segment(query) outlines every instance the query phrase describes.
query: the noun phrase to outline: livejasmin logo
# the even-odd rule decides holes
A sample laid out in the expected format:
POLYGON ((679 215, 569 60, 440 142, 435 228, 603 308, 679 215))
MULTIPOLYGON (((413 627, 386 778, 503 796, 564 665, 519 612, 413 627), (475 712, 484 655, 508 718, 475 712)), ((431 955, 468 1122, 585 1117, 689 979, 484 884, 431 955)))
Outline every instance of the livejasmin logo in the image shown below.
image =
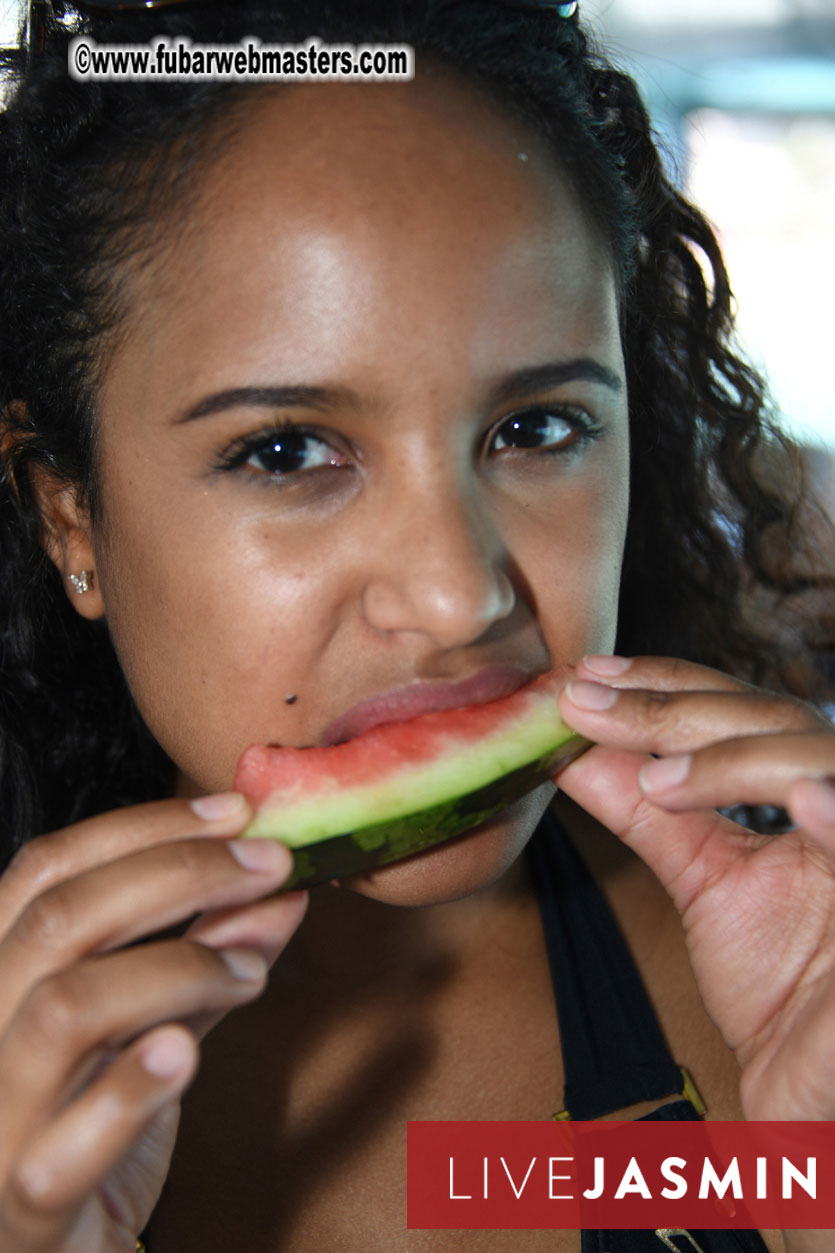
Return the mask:
MULTIPOLYGON (((808 1156, 802 1168, 783 1156, 776 1163, 760 1155, 753 1164, 753 1176, 748 1162, 748 1178, 743 1182, 742 1167, 737 1156, 723 1169, 706 1156, 700 1163, 692 1163, 679 1156, 664 1157, 657 1167, 651 1166, 645 1172, 634 1155, 624 1169, 607 1172, 606 1157, 593 1157, 593 1184, 581 1191, 585 1200, 597 1200, 607 1196, 617 1201, 633 1194, 649 1201, 658 1196, 668 1200, 680 1200, 696 1182, 699 1200, 730 1195, 734 1200, 767 1199, 776 1185, 780 1199, 792 1200, 794 1184, 799 1185, 812 1200, 817 1196, 817 1158, 808 1156)), ((483 1156, 481 1163, 480 1192, 456 1192, 456 1169, 469 1178, 474 1174, 474 1162, 457 1163, 452 1155, 449 1159, 449 1200, 454 1201, 472 1201, 475 1195, 484 1200, 489 1199, 491 1186, 508 1187, 516 1201, 521 1201, 528 1187, 546 1189, 548 1201, 574 1201, 577 1192, 554 1191, 557 1187, 578 1186, 574 1172, 563 1174, 556 1171, 576 1162, 574 1157, 552 1156, 541 1160, 535 1156, 518 1168, 516 1177, 504 1155, 495 1161, 483 1156)))
POLYGON ((415 1122, 408 1125, 408 1227, 417 1229, 746 1228, 835 1229, 835 1123, 668 1122, 660 1120, 624 1122, 415 1122))

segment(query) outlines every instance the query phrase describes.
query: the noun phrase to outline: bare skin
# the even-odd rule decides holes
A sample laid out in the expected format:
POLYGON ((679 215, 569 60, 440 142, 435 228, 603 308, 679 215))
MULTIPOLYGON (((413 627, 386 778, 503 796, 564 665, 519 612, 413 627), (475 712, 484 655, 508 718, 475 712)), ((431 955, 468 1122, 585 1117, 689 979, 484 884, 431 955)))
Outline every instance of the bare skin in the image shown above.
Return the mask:
MULTIPOLYGON (((569 818, 631 942, 677 1054, 694 1072, 713 1114, 835 1118, 835 1079, 821 1042, 832 1036, 832 820, 818 778, 834 772, 835 740, 812 711, 693 667, 653 658, 607 676, 580 659, 612 649, 627 503, 628 435, 615 284, 605 251, 551 156, 470 89, 440 75, 405 87, 303 88, 261 98, 232 146, 206 171, 185 234, 134 282, 130 331, 110 363, 99 400, 104 524, 95 528, 69 495, 40 484, 51 554, 62 574, 94 568, 95 589, 72 602, 87 617, 105 616, 141 713, 180 771, 180 800, 104 817, 36 843, 0 886, 0 1109, 13 1109, 16 1130, 0 1149, 0 1253, 105 1253, 130 1247, 168 1173, 180 1095, 197 1071, 197 1041, 224 1012, 253 999, 304 913, 304 897, 269 898, 288 870, 280 851, 258 872, 229 856, 246 808, 205 824, 184 799, 229 788, 238 754, 250 741, 315 744, 350 706, 395 686, 457 680, 509 663, 531 675, 566 661, 601 691, 629 688, 607 709, 584 709, 581 688, 560 698, 564 717, 599 745, 560 776, 566 795, 623 840, 623 848, 575 813, 569 818), (804 830, 770 852, 709 815, 739 791, 788 806, 804 830), (732 915, 737 945, 718 949, 709 939, 741 874, 757 887, 759 910, 732 915), (682 751, 695 753, 689 782, 650 797, 644 766, 682 751), (782 898, 782 926, 805 919, 788 949, 763 932, 780 860, 795 887, 782 898), (238 388, 327 387, 331 394, 223 404, 206 400, 238 388), (250 979, 234 979, 218 950, 257 954, 250 979), (557 361, 564 376, 532 387, 519 373, 557 361), (187 923, 185 935, 137 947, 132 942, 187 923), (270 453, 295 422, 293 455, 270 453), (756 960, 759 976, 742 997, 739 983, 756 960), (156 1075, 142 1061, 162 1041, 156 1075)), ((560 1104, 560 1061, 536 907, 518 858, 553 792, 547 787, 469 838, 351 882, 350 889, 321 889, 263 999, 214 1031, 154 1230, 155 1250, 329 1247, 423 1248, 445 1241, 404 1230, 402 1141, 405 1117, 544 1117, 560 1104)), ((517 1236, 461 1239, 469 1248, 520 1247, 517 1236)), ((547 1236, 547 1248, 576 1249, 576 1235, 547 1236)), ((814 1250, 804 1235, 787 1247, 814 1250)))

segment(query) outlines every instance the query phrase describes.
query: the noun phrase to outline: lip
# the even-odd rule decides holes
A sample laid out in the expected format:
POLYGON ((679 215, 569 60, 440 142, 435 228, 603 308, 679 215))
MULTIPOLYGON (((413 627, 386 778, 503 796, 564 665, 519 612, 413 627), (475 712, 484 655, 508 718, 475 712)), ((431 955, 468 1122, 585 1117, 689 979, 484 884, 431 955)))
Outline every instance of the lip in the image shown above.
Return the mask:
POLYGON ((450 683, 415 682, 386 692, 357 703, 326 726, 321 742, 326 746, 331 746, 352 738, 375 726, 408 721, 424 714, 482 704, 509 696, 535 677, 537 673, 512 665, 486 667, 464 680, 450 683))

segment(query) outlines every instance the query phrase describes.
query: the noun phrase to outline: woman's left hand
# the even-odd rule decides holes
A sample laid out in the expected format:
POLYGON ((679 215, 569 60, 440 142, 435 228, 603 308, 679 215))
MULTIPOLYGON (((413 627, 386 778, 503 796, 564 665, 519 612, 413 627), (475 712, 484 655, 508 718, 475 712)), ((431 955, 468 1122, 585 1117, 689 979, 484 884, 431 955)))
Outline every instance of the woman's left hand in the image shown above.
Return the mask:
POLYGON ((753 1119, 835 1119, 835 730, 814 708, 791 698, 777 696, 696 664, 661 658, 634 658, 616 674, 617 659, 586 659, 559 698, 563 718, 596 745, 559 774, 559 787, 639 854, 665 886, 683 919, 691 961, 706 1007, 742 1067, 741 1097, 744 1116, 753 1119), (716 808, 742 803, 785 807, 797 829, 776 837, 759 836, 716 813, 716 808))

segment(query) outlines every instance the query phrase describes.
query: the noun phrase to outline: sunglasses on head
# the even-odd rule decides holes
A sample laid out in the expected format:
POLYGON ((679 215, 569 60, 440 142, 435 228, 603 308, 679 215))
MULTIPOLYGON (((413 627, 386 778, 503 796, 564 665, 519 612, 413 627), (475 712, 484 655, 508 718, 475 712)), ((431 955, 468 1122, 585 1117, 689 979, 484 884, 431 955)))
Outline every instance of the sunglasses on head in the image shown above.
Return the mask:
MULTIPOLYGON (((39 6, 37 0, 33 0, 29 8, 62 8, 69 7, 78 12, 136 12, 146 9, 150 10, 201 3, 203 0, 75 0, 67 6, 60 3, 50 5, 49 0, 42 0, 39 6)), ((577 0, 566 3, 558 0, 503 0, 512 7, 525 8, 550 8, 556 11, 559 17, 572 17, 578 6, 577 0)))
MULTIPOLYGON (((44 50, 47 25, 51 17, 62 17, 68 13, 99 15, 137 13, 179 7, 193 7, 204 0, 74 0, 67 4, 60 0, 29 0, 25 30, 25 44, 28 62, 44 50)), ((578 10, 578 0, 566 3, 553 0, 502 0, 507 6, 522 9, 551 9, 559 18, 571 18, 578 10)))

